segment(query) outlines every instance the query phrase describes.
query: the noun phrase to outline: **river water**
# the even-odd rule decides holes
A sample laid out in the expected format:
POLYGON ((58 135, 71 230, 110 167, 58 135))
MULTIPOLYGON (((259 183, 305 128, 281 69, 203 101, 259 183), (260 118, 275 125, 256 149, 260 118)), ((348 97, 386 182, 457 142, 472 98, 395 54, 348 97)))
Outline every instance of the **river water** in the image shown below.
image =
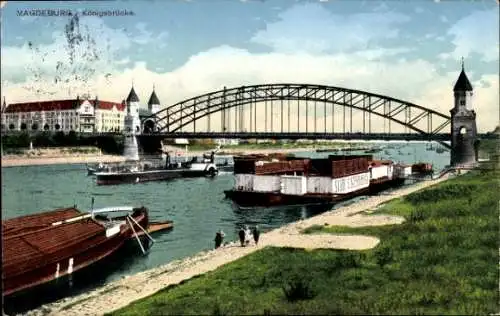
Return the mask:
MULTIPOLYGON (((126 184, 114 186, 96 186, 94 177, 88 177, 84 164, 64 165, 30 166, 2 168, 2 219, 75 205, 84 212, 90 209, 91 197, 95 197, 95 208, 124 205, 145 206, 150 210, 150 221, 174 220, 174 230, 154 235, 156 242, 146 256, 139 255, 129 256, 113 271, 100 277, 99 281, 86 284, 74 285, 72 290, 63 295, 73 295, 110 281, 192 255, 201 251, 213 248, 215 233, 220 228, 226 233, 226 241, 236 240, 239 227, 244 224, 253 225, 257 224, 264 231, 325 211, 319 208, 295 207, 268 209, 240 210, 224 197, 223 191, 233 186, 233 174, 222 174, 212 179, 205 178, 183 179, 164 182, 153 182, 138 184, 126 184)), ((375 157, 410 163, 418 161, 432 162, 436 170, 442 170, 449 162, 449 152, 439 153, 427 150, 428 143, 391 143, 393 147, 375 154, 375 157)), ((321 157, 330 153, 301 152, 297 156, 321 157)), ((354 202, 348 201, 335 207, 354 202)), ((389 143, 380 143, 384 146, 389 143)))

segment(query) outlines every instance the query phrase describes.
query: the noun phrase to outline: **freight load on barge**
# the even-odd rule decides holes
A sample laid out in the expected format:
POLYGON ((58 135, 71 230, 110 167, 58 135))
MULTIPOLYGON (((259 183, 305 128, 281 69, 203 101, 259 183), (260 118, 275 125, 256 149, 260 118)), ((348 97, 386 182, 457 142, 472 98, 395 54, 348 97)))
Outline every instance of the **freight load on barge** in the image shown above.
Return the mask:
POLYGON ((87 213, 81 212, 74 207, 54 210, 37 214, 19 217, 2 221, 2 239, 3 243, 2 268, 3 296, 17 295, 24 292, 58 280, 95 265, 119 250, 130 238, 136 238, 141 248, 145 253, 145 247, 138 237, 136 232, 142 232, 153 241, 151 237, 146 232, 149 222, 147 209, 143 207, 136 208, 126 206, 100 209, 87 213))
POLYGON ((225 191, 225 196, 234 201, 239 207, 264 207, 286 205, 321 204, 331 204, 357 196, 367 194, 374 194, 389 187, 403 184, 409 170, 406 166, 395 165, 390 161, 375 161, 371 155, 361 155, 341 156, 331 155, 327 158, 319 159, 306 159, 280 155, 262 156, 251 155, 234 157, 235 167, 234 171, 235 183, 234 189, 225 191))
POLYGON ((416 163, 411 166, 411 168, 412 174, 424 176, 427 175, 431 175, 434 173, 433 166, 433 165, 429 163, 419 162, 421 163, 416 163))

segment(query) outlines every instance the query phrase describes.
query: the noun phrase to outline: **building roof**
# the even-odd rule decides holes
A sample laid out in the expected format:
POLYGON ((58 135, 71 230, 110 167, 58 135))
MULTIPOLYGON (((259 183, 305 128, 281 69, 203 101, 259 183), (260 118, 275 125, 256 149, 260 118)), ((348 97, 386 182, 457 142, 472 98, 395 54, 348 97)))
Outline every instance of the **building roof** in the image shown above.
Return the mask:
MULTIPOLYGON (((124 103, 120 103, 105 101, 98 101, 98 109, 105 110, 112 110, 113 106, 116 106, 117 110, 122 111, 126 108, 124 107, 126 107, 124 103)), ((91 101, 91 104, 94 105, 95 101, 91 101)))
POLYGON ((160 105, 160 102, 156 94, 154 88, 153 91, 148 102, 148 105, 160 105))
POLYGON ((139 102, 139 99, 133 87, 132 87, 126 100, 128 102, 139 102))
MULTIPOLYGON (((40 111, 70 110, 73 110, 79 107, 85 100, 77 99, 70 99, 68 100, 57 100, 47 101, 31 102, 17 103, 9 104, 5 110, 6 113, 31 112, 40 111)), ((119 111, 123 111, 125 109, 125 105, 120 103, 105 101, 101 101, 97 100, 97 109, 107 110, 111 110, 115 106, 119 111)), ((95 100, 86 100, 90 103, 95 107, 95 100)))
POLYGON ((453 91, 473 91, 472 85, 471 84, 463 68, 454 87, 453 91))

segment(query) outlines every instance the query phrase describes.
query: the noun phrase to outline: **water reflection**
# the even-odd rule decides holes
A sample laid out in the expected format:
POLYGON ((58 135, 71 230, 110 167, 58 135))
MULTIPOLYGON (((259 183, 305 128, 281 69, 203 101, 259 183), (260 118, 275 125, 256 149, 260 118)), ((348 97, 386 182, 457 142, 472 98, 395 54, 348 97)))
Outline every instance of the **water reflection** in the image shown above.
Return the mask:
POLYGON ((234 225, 234 231, 237 232, 242 226, 247 225, 252 226, 259 225, 263 231, 270 230, 298 220, 308 218, 325 212, 332 209, 333 205, 316 205, 294 206, 271 207, 267 208, 261 207, 244 209, 240 208, 233 204, 233 209, 235 216, 233 221, 234 225))

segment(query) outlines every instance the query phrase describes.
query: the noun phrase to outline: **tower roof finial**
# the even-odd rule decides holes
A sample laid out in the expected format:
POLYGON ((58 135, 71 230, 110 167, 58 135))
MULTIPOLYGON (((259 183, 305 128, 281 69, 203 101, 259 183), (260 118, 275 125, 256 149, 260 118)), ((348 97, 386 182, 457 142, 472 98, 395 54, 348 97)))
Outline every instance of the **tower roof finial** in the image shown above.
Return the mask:
POLYGON ((153 83, 153 92, 155 89, 155 83, 153 83))
POLYGON ((472 85, 471 84, 464 70, 464 60, 462 56, 462 70, 459 75, 458 79, 454 87, 453 91, 473 91, 472 85))

